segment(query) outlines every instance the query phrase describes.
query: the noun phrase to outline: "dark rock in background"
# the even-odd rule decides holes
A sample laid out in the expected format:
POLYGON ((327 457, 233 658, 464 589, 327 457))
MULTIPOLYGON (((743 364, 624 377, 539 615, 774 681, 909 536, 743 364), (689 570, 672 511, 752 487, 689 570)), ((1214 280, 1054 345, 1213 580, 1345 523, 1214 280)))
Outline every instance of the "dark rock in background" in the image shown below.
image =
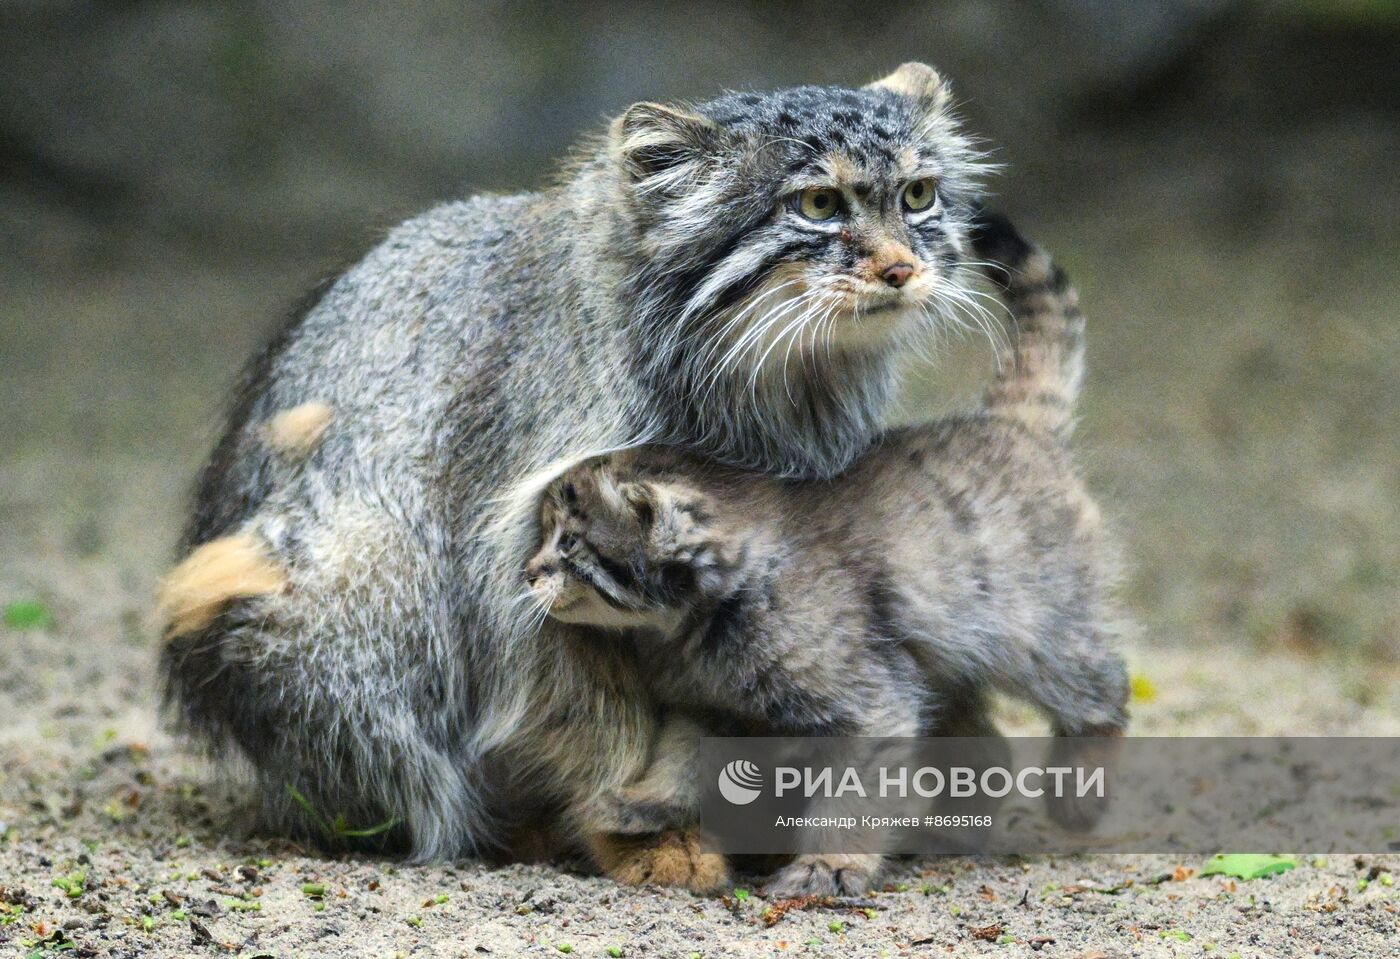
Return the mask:
MULTIPOLYGON (((511 189, 540 181, 575 140, 634 99, 703 98, 723 87, 768 87, 809 82, 861 83, 912 57, 934 62, 952 77, 977 128, 1021 169, 1035 163, 1038 182, 1077 131, 1094 127, 1093 102, 1110 103, 1197 56, 1219 24, 1241 15, 1235 0, 1184 0, 1146 5, 1128 0, 1066 0, 1040 4, 930 3, 740 3, 721 0, 653 5, 423 2, 408 4, 291 2, 54 2, 8 3, 0 15, 0 161, 13 185, 91 216, 174 237, 262 252, 324 244, 443 198, 478 189, 511 189)), ((1086 180, 1064 170, 1055 182, 1083 187, 1086 180)))

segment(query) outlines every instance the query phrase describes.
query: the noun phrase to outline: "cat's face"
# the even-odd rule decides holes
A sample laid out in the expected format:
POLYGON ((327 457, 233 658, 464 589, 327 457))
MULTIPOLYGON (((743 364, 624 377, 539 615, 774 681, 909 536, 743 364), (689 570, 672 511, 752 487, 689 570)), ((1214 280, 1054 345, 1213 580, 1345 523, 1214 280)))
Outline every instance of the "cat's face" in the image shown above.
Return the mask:
POLYGON ((532 595, 551 617, 563 622, 618 629, 650 627, 670 632, 694 603, 717 586, 725 564, 711 528, 704 496, 682 484, 642 477, 625 465, 624 457, 607 457, 570 469, 545 491, 540 509, 541 546, 525 566, 525 578, 532 595))
POLYGON ((686 110, 652 104, 635 104, 614 125, 612 141, 646 258, 633 280, 645 305, 699 349, 698 360, 707 367, 751 372, 822 351, 879 350, 967 297, 968 224, 977 195, 978 158, 949 113, 947 86, 930 67, 910 63, 865 89, 803 87, 771 93, 731 93, 686 110))

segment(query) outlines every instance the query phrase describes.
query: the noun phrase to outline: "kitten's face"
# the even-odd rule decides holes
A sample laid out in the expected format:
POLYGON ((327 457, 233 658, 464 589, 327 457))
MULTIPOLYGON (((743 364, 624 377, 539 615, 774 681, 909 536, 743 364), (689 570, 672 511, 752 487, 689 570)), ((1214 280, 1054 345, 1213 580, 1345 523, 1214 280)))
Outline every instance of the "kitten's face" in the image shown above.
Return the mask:
POLYGON ((603 458, 569 470, 545 491, 540 512, 541 547, 525 566, 525 577, 531 593, 552 618, 563 622, 619 629, 651 627, 671 632, 694 602, 718 585, 720 552, 710 538, 703 496, 676 483, 642 479, 615 458, 603 458))
POLYGON ((974 152, 949 115, 947 87, 929 67, 911 63, 866 89, 803 87, 768 94, 731 93, 686 112, 651 104, 634 105, 614 126, 614 140, 649 261, 634 282, 656 301, 663 283, 671 300, 655 304, 691 343, 699 343, 703 363, 748 371, 824 350, 877 350, 967 295, 963 264, 978 166, 974 152))

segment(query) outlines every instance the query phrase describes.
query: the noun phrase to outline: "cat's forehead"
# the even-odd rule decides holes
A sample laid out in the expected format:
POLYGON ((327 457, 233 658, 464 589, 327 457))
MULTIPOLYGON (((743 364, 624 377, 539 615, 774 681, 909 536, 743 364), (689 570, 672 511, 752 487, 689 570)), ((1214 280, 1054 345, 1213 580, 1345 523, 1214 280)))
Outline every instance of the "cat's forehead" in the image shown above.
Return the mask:
POLYGON ((888 90, 814 86, 805 86, 778 91, 729 93, 700 106, 699 111, 732 131, 756 139, 787 158, 790 172, 818 171, 834 162, 854 162, 872 173, 907 166, 916 160, 920 117, 912 100, 888 90))

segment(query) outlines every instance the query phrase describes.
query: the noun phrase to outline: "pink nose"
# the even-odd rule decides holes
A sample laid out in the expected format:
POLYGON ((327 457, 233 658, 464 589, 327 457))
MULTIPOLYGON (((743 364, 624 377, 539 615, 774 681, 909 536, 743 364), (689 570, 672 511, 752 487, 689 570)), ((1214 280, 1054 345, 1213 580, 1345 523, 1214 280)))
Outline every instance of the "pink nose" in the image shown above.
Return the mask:
POLYGON ((914 268, 911 264, 901 262, 889 266, 882 272, 881 276, 885 283, 896 288, 902 287, 915 272, 914 268))
POLYGON ((525 575, 527 584, 533 586, 538 580, 555 572, 555 567, 552 563, 536 559, 527 564, 525 571, 525 575))

